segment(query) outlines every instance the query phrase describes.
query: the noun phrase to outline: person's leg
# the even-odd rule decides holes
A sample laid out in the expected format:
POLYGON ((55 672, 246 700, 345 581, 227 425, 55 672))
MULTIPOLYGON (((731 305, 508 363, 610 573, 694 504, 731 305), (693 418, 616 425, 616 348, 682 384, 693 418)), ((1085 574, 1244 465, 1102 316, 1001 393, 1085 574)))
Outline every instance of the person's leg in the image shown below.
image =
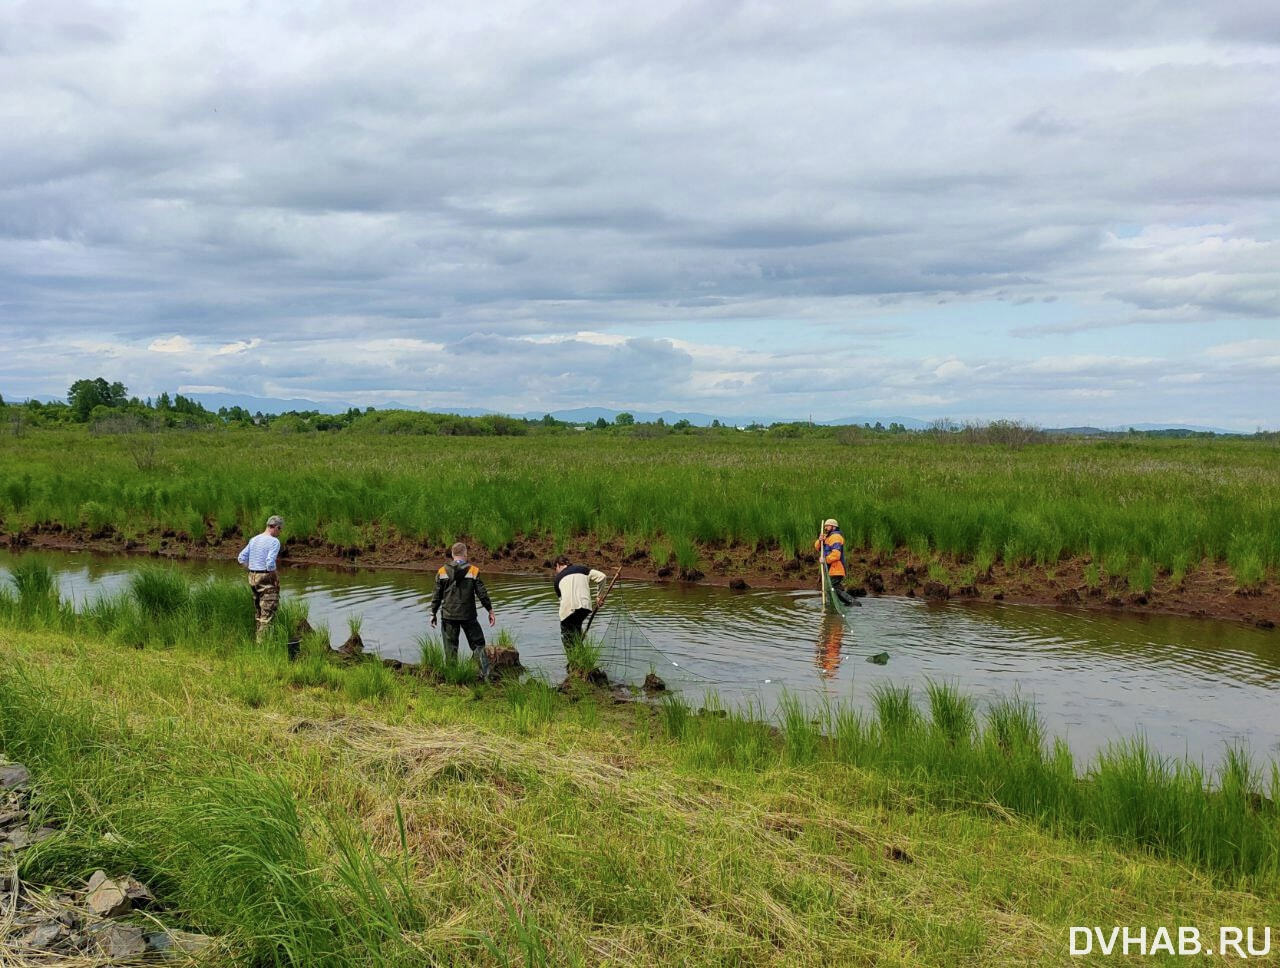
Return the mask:
POLYGON ((581 638, 583 633, 583 625, 586 619, 591 613, 591 609, 577 609, 564 619, 560 624, 563 645, 566 650, 577 640, 581 638))
POLYGON ((477 619, 473 619, 463 625, 473 658, 479 662, 482 679, 488 680, 490 671, 483 629, 477 619))
POLYGON ((447 662, 452 663, 457 661, 460 623, 445 618, 442 622, 442 638, 444 655, 447 662))
POLYGON ((844 576, 830 576, 831 587, 839 599, 844 605, 849 606, 855 604, 855 599, 843 589, 844 576))

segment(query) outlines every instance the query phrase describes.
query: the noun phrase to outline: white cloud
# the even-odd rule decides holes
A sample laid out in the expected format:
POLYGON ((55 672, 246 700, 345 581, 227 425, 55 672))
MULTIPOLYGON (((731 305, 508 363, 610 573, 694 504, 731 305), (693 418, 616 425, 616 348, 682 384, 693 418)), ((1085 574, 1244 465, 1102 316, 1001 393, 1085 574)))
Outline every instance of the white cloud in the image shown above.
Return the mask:
POLYGON ((238 354, 246 352, 255 349, 262 344, 261 338, 254 338, 247 341, 241 340, 219 346, 213 353, 218 356, 238 354))
POLYGON ((182 354, 191 352, 194 348, 194 344, 188 339, 180 334, 169 337, 152 340, 147 348, 151 352, 169 354, 182 354))
POLYGON ((1276 395, 1269 385, 1280 349, 1229 350, 1280 324, 1280 134, 1273 122, 1280 71, 1276 8, 1263 4, 1000 3, 817 6, 800 19, 785 6, 661 1, 606 10, 483 0, 458 9, 336 0, 322 10, 234 2, 215 8, 139 0, 128 12, 60 1, 0 6, 0 338, 12 351, 0 366, 3 391, 64 392, 68 379, 106 371, 143 392, 188 385, 316 398, 471 404, 451 387, 516 408, 620 402, 845 415, 878 402, 991 416, 1035 410, 1039 393, 1112 389, 1110 424, 1145 406, 1243 420, 1276 395), (1007 347, 1008 334, 1037 339, 1035 360, 1007 347), (1016 316, 983 317, 985 306, 1018 307, 1016 316))

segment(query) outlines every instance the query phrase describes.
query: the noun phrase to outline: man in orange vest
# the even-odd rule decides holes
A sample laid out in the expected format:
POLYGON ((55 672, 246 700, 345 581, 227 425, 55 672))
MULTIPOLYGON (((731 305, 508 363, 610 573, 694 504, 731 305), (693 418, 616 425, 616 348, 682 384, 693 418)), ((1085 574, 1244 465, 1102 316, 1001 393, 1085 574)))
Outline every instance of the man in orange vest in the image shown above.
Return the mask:
POLYGON ((823 536, 815 542, 815 550, 819 550, 827 569, 828 575, 833 591, 844 605, 849 606, 857 604, 856 600, 842 588, 845 576, 844 551, 844 540, 836 519, 832 518, 826 520, 823 525, 823 536))

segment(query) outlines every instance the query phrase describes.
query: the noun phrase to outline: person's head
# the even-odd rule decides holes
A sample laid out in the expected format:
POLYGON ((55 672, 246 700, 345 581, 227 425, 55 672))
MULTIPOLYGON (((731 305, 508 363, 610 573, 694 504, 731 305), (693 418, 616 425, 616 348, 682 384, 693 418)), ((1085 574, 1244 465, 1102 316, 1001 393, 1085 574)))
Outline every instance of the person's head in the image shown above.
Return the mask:
POLYGON ((837 520, 833 518, 829 518, 824 521, 823 528, 824 533, 829 533, 838 528, 838 524, 837 520))
POLYGON ((570 560, 568 556, 562 554, 557 557, 554 562, 554 569, 555 573, 559 573, 570 564, 570 560))
POLYGON ((465 560, 467 556, 467 546, 461 542, 455 542, 451 548, 451 553, 454 559, 459 560, 465 560))
POLYGON ((274 537, 279 535, 284 523, 283 518, 278 515, 271 515, 266 522, 266 531, 274 537))

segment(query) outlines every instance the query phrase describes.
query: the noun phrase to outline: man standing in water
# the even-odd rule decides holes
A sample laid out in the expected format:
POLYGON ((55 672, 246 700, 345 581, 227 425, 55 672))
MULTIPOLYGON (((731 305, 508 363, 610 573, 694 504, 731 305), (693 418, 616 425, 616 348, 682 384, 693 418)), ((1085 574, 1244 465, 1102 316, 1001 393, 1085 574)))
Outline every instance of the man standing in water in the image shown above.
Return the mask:
POLYGON ((830 518, 823 523, 823 536, 815 542, 815 549, 819 550, 822 560, 826 564, 828 577, 834 593, 845 606, 857 605, 857 601, 842 588, 845 576, 844 551, 844 540, 836 519, 830 518))
MULTIPOLYGON (((567 555, 560 555, 554 562, 554 587, 557 596, 560 600, 559 615, 563 647, 567 650, 570 645, 583 634, 583 624, 592 613, 592 601, 591 584, 600 585, 608 577, 602 572, 579 565, 572 565, 567 555)), ((597 591, 596 607, 602 604, 597 591)))
POLYGON ((488 624, 493 627, 497 619, 484 583, 479 577, 479 569, 467 561, 467 547, 459 541, 451 547, 452 561, 438 570, 436 578, 431 608, 431 627, 437 627, 437 613, 443 608, 442 640, 447 661, 457 661, 459 633, 464 632, 474 657, 478 658, 482 676, 487 681, 489 677, 489 663, 485 648, 485 637, 477 617, 477 599, 488 613, 488 624))
POLYGON ((248 580, 255 601, 256 640, 262 642, 279 604, 279 582, 276 566, 281 544, 279 536, 284 520, 276 514, 268 518, 263 532, 252 537, 238 555, 237 561, 248 569, 248 580))

